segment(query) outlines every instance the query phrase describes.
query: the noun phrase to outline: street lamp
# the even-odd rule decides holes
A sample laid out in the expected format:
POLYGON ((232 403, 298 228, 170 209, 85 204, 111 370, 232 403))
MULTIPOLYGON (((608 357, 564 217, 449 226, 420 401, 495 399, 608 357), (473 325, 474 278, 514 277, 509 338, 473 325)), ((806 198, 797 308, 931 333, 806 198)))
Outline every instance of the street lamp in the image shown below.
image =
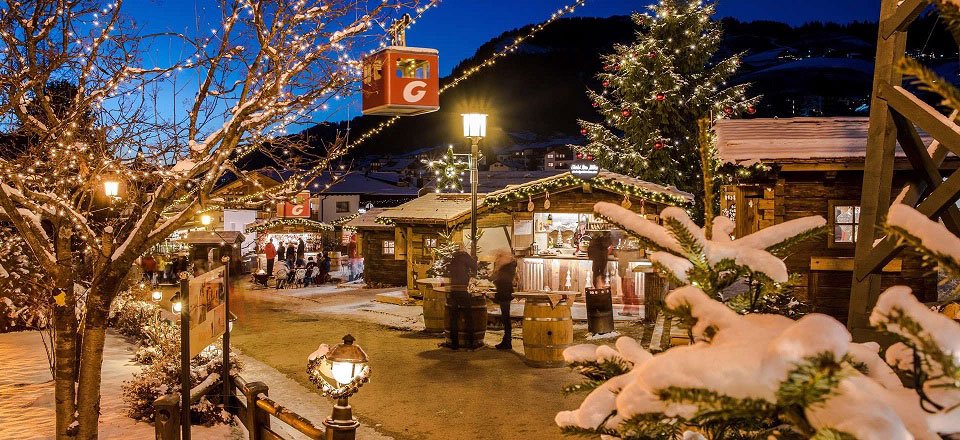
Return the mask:
POLYGON ((120 182, 112 179, 104 180, 103 186, 104 184, 104 192, 107 197, 111 198, 115 198, 119 197, 120 182))
POLYGON ((471 254, 475 259, 477 256, 477 192, 478 178, 479 142, 486 134, 486 121, 487 115, 478 113, 462 114, 463 120, 464 136, 471 140, 470 178, 471 186, 471 254))
POLYGON ((324 343, 309 357, 307 369, 310 379, 326 396, 338 399, 331 416, 323 422, 327 440, 354 440, 359 423, 352 415, 352 408, 348 402, 348 398, 357 392, 362 385, 368 381, 370 370, 368 357, 361 347, 354 344, 355 339, 349 334, 343 337, 343 342, 331 348, 324 343))
POLYGON ((152 300, 155 302, 160 302, 162 299, 162 292, 159 290, 154 290, 151 295, 152 300))
POLYGON ((204 226, 208 226, 212 223, 212 219, 210 215, 206 214, 202 214, 200 218, 201 224, 204 226))

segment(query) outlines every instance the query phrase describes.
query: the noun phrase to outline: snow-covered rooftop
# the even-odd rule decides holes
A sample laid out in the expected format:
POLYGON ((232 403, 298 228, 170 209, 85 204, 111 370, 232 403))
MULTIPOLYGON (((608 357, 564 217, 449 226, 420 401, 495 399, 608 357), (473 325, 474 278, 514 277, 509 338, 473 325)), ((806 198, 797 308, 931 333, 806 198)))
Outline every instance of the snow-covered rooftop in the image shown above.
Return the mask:
POLYGON ((343 226, 347 228, 384 229, 391 229, 394 227, 376 222, 376 219, 384 213, 388 208, 373 208, 362 214, 361 214, 345 223, 343 226))
MULTIPOLYGON (((446 223, 454 221, 467 214, 471 211, 471 194, 447 193, 428 193, 418 198, 388 210, 379 217, 396 221, 409 220, 416 220, 429 223, 446 223)), ((482 205, 483 195, 478 193, 478 205, 482 205)))
MULTIPOLYGON (((760 161, 787 162, 820 159, 844 160, 865 158, 866 152, 869 117, 800 117, 798 118, 768 118, 720 120, 715 127, 718 155, 723 162, 739 164, 760 161)), ((932 139, 921 133, 924 142, 928 146, 932 139)), ((897 155, 904 156, 898 146, 897 155)))

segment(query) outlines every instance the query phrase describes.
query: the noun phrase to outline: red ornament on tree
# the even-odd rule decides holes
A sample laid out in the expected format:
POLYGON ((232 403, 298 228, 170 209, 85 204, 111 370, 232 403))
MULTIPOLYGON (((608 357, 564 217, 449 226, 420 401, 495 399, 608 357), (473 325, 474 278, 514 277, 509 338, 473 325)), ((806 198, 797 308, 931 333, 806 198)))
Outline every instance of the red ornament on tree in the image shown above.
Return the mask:
POLYGON ((592 155, 587 155, 587 160, 592 161, 594 160, 594 156, 592 155))
POLYGON ((595 108, 599 107, 599 103, 598 102, 594 102, 593 101, 592 106, 595 108))
POLYGON ((602 84, 603 86, 604 87, 608 87, 610 86, 610 82, 605 80, 605 82, 604 80, 602 84))
POLYGON ((624 117, 628 117, 632 114, 631 113, 629 109, 623 109, 621 112, 622 116, 624 117))
POLYGON ((664 144, 662 141, 658 141, 654 143, 654 149, 657 150, 661 150, 664 148, 664 144))
POLYGON ((750 114, 755 114, 757 110, 756 109, 754 106, 749 106, 747 109, 747 113, 750 114))
POLYGON ((652 58, 656 58, 657 54, 655 51, 651 51, 648 53, 648 57, 652 59, 652 58))
POLYGON ((725 114, 729 115, 733 113, 733 108, 728 106, 729 107, 725 107, 723 110, 725 114))
POLYGON ((586 135, 588 132, 589 131, 585 128, 582 128, 580 131, 581 135, 586 135))
POLYGON ((614 69, 614 65, 610 64, 607 64, 603 66, 603 70, 605 71, 609 71, 614 69))
POLYGON ((665 94, 663 93, 658 93, 656 96, 656 100, 659 101, 664 101, 665 99, 665 94))
POLYGON ((577 154, 576 152, 576 159, 582 159, 583 157, 583 153, 578 152, 577 154))

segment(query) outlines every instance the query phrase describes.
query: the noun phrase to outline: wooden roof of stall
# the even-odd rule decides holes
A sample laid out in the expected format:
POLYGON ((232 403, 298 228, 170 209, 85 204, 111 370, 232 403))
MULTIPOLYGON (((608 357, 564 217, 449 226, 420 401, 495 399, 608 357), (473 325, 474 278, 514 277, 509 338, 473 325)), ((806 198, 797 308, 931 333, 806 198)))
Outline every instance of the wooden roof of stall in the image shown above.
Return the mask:
POLYGON ((364 213, 357 216, 344 223, 342 226, 345 228, 358 229, 392 229, 392 226, 381 223, 377 223, 376 219, 384 213, 388 208, 373 208, 364 213))
POLYGON ((179 241, 191 245, 204 244, 235 244, 243 242, 244 237, 239 231, 192 231, 179 241))
MULTIPOLYGON (((672 187, 663 186, 609 171, 602 170, 596 178, 588 182, 567 173, 559 174, 500 189, 486 194, 478 194, 478 210, 486 210, 510 202, 551 191, 555 192, 566 188, 580 186, 587 183, 596 188, 620 194, 626 194, 669 205, 682 205, 693 201, 692 195, 672 187)), ((387 209, 375 221, 380 224, 409 223, 441 225, 451 227, 468 219, 471 209, 471 194, 457 193, 430 193, 396 207, 387 209)))
MULTIPOLYGON (((775 164, 834 163, 858 163, 862 164, 866 157, 867 137, 869 117, 798 117, 793 118, 720 119, 715 126, 718 156, 722 162, 741 165, 752 165, 759 162, 775 164)), ((921 132, 922 141, 928 146, 933 139, 921 132)), ((900 158, 906 158, 898 145, 896 155, 900 158)))

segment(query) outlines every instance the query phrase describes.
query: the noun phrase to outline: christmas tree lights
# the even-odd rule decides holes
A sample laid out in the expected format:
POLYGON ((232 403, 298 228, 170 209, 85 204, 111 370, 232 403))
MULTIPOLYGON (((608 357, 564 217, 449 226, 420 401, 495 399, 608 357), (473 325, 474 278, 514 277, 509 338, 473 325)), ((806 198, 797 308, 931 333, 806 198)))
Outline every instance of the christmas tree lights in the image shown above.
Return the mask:
POLYGON ((576 148, 581 154, 594 156, 602 167, 652 182, 673 186, 697 195, 697 207, 693 212, 702 212, 703 200, 702 172, 698 140, 697 121, 704 117, 713 119, 732 116, 752 109, 757 99, 745 97, 746 85, 726 87, 726 82, 736 71, 740 63, 740 56, 736 55, 715 62, 711 61, 720 44, 722 33, 718 23, 709 19, 715 11, 715 5, 697 0, 664 0, 650 7, 650 14, 634 14, 632 18, 640 30, 632 44, 614 46, 614 52, 603 57, 604 69, 597 76, 604 88, 587 92, 602 117, 602 122, 580 121, 582 131, 588 138, 588 144, 576 148))

